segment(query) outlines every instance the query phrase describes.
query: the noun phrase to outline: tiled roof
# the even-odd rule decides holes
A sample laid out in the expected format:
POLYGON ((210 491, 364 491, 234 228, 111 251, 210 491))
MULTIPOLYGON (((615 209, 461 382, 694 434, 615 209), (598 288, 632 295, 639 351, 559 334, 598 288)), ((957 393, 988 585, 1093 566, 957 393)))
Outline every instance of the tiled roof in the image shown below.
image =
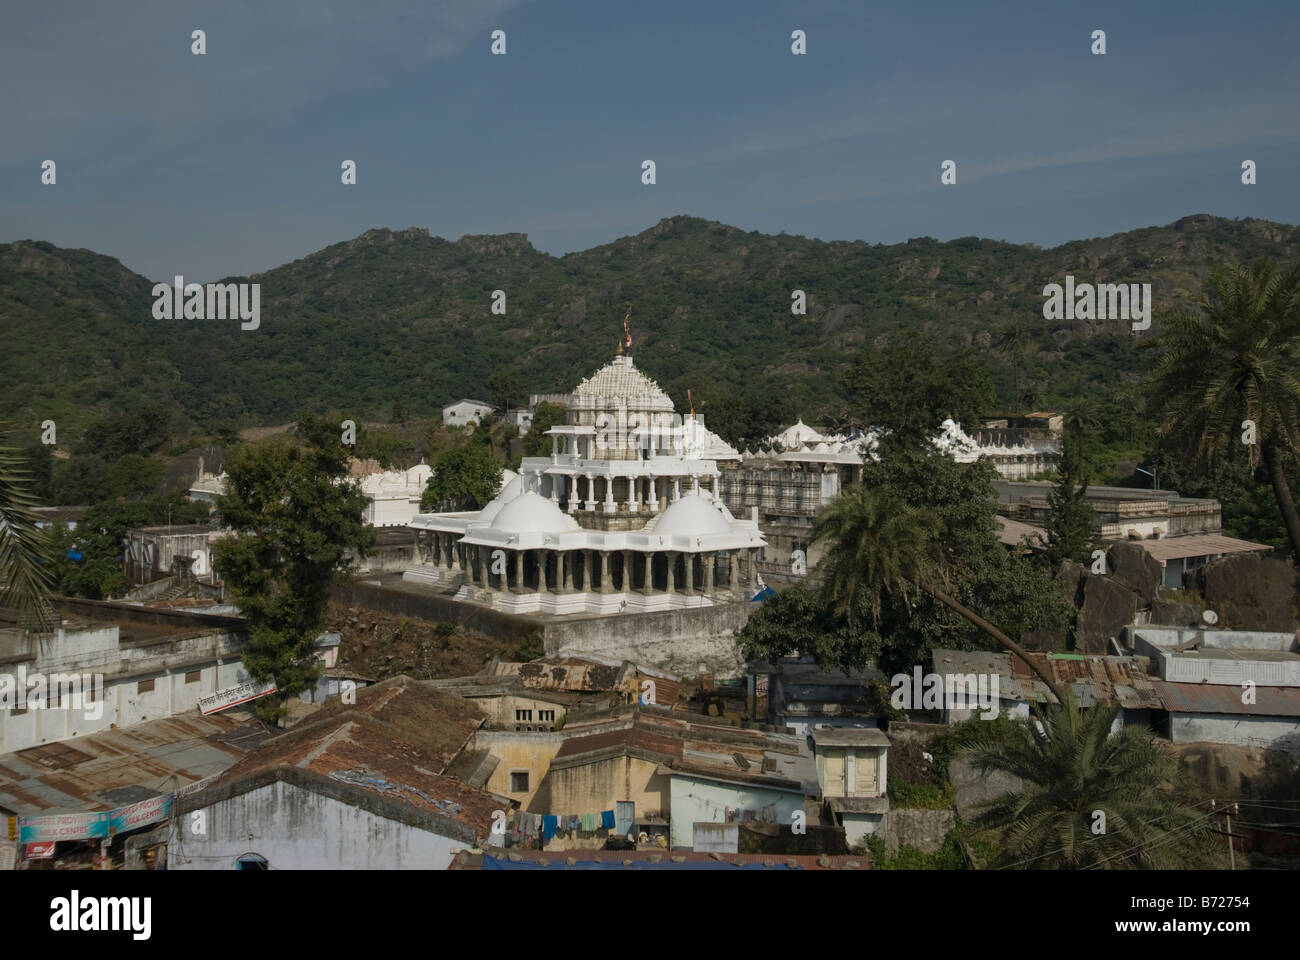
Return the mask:
POLYGON ((269 740, 199 792, 186 798, 184 809, 192 809, 277 778, 307 789, 337 793, 348 802, 389 818, 396 815, 393 803, 445 823, 452 820, 461 826, 452 832, 468 841, 488 835, 494 810, 501 809, 505 800, 443 774, 484 719, 470 703, 401 676, 358 690, 355 706, 332 700, 308 720, 269 740))

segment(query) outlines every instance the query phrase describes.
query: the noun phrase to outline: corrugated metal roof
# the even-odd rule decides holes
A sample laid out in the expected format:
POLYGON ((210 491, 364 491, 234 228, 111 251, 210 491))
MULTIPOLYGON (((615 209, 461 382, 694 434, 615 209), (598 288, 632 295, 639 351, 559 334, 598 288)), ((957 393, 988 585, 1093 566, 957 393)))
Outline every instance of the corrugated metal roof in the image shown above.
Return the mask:
POLYGON ((1255 704, 1242 703, 1243 689, 1235 685, 1172 683, 1154 679, 1154 687, 1166 710, 1172 713, 1214 713, 1234 715, 1300 717, 1300 688, 1288 687, 1283 688, 1257 686, 1254 691, 1255 704))
POLYGON ((1216 534, 1205 534, 1152 540, 1146 539, 1138 541, 1156 560, 1163 561, 1196 557, 1256 551, 1267 551, 1273 549, 1268 545, 1256 543, 1216 534))
POLYGON ((185 714, 64 741, 60 744, 89 757, 73 765, 52 770, 26 751, 0 755, 0 806, 15 814, 27 816, 66 812, 92 812, 111 809, 115 804, 102 798, 106 793, 128 787, 143 787, 161 793, 219 774, 235 764, 268 733, 263 725, 221 714, 208 715, 185 714))

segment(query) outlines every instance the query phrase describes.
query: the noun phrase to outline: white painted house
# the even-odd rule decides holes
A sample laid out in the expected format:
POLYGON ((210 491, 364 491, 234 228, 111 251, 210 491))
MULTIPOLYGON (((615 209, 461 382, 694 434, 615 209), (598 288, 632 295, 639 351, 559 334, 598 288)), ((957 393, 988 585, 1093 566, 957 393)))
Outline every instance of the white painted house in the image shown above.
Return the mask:
POLYGON ((491 405, 483 402, 466 398, 447 405, 442 408, 442 415, 444 426, 459 427, 479 422, 494 412, 495 408, 491 405))
POLYGON ((401 676, 358 691, 355 706, 334 702, 285 733, 267 740, 222 775, 177 794, 167 842, 169 870, 291 869, 447 869, 458 851, 479 849, 493 842, 493 812, 510 808, 507 799, 473 787, 444 773, 483 721, 477 709, 401 676))
POLYGON ((138 608, 98 601, 69 602, 81 615, 71 616, 65 609, 63 622, 41 649, 35 638, 25 638, 16 630, 0 628, 0 754, 196 711, 199 698, 250 679, 239 659, 245 642, 237 631, 243 622, 234 618, 138 608))

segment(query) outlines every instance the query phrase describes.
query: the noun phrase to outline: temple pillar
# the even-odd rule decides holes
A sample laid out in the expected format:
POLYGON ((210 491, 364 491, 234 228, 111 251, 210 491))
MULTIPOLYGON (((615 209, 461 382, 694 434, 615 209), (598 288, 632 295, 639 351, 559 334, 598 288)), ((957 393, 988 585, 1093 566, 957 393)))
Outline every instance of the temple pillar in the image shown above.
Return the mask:
POLYGON ((651 513, 657 513, 659 509, 658 488, 658 479, 652 475, 648 478, 649 488, 648 494, 649 500, 649 509, 651 513))
POLYGON ((583 560, 583 586, 582 588, 584 592, 592 592, 593 572, 593 554, 591 550, 585 550, 582 552, 583 560))
POLYGON ((485 563, 486 559, 486 549, 481 546, 474 546, 474 567, 478 585, 485 587, 488 585, 485 563))
POLYGON ((607 551, 600 551, 601 572, 600 593, 605 594, 613 593, 612 579, 610 565, 610 553, 607 551))
POLYGON ((523 555, 522 551, 512 551, 515 580, 514 592, 521 593, 524 587, 523 578, 523 568, 522 559, 523 555))
POLYGON ((636 478, 632 476, 627 477, 628 485, 628 493, 627 508, 629 513, 636 511, 636 478))
POLYGON ((702 555, 704 564, 703 573, 703 591, 706 596, 712 596, 714 589, 714 568, 716 557, 716 552, 710 552, 702 555))
POLYGON ((700 492, 699 474, 692 474, 692 493, 697 496, 700 492))
POLYGON ((553 474, 550 476, 551 488, 550 499, 552 503, 558 505, 559 499, 558 493, 559 485, 558 481, 559 479, 558 475, 553 474))
POLYGON ((732 591, 739 595, 741 591, 739 550, 731 550, 729 558, 729 585, 732 591))
POLYGON ((757 552, 757 548, 750 548, 748 551, 748 583, 750 587, 756 588, 757 584, 756 574, 757 552))
POLYGON ((587 473, 586 477, 588 485, 588 495, 586 500, 585 509, 589 512, 594 511, 596 507, 595 494, 595 479, 592 473, 587 473))
POLYGON ((571 514, 575 512, 579 504, 580 496, 578 485, 579 478, 577 474, 566 476, 566 494, 568 502, 568 512, 571 514))
POLYGON ((653 591, 653 565, 655 553, 643 553, 644 567, 642 589, 643 595, 648 596, 652 595, 653 591))
POLYGON ((666 592, 671 595, 675 592, 675 568, 676 552, 670 551, 665 554, 667 562, 666 592))
POLYGON ((571 592, 571 587, 570 583, 571 577, 572 558, 570 551, 561 551, 556 553, 557 559, 557 578, 559 582, 559 593, 567 593, 571 592))
POLYGON ((680 499, 680 477, 673 477, 672 484, 672 502, 675 502, 680 499))
POLYGON ((623 569, 621 587, 621 592, 627 593, 631 591, 631 551, 625 550, 623 553, 623 569))
POLYGON ((605 486, 605 496, 604 501, 606 514, 615 512, 615 503, 613 493, 613 477, 609 475, 604 476, 605 486))

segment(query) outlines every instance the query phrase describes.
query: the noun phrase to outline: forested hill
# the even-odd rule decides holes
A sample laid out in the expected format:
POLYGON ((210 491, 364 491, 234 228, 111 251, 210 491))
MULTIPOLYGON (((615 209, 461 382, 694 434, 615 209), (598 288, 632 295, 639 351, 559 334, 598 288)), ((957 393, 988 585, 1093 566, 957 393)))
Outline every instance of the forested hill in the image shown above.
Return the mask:
POLYGON ((1199 294, 1210 265, 1267 256, 1290 262, 1300 256, 1300 228, 1261 220, 1229 220, 1196 214, 1170 224, 1043 249, 971 237, 941 243, 927 237, 889 246, 765 235, 685 216, 668 218, 640 234, 559 258, 536 251, 522 233, 443 240, 422 229, 373 230, 262 274, 226 279, 261 283, 261 329, 243 332, 233 320, 155 320, 150 282, 107 256, 29 240, 0 246, 0 420, 58 420, 61 430, 75 431, 108 411, 141 402, 163 401, 201 427, 285 422, 306 407, 332 407, 374 417, 399 400, 412 415, 426 415, 460 396, 484 396, 491 373, 513 369, 530 391, 565 391, 614 354, 629 303, 636 361, 684 406, 686 388, 694 388, 697 410, 757 397, 778 404, 782 418, 818 419, 841 409, 837 375, 858 351, 914 328, 940 342, 972 345, 985 359, 1008 406, 1012 401, 1013 359, 1028 401, 1049 406, 1088 389, 1110 391, 1141 369, 1127 322, 1044 321, 1042 287, 1071 273, 1079 281, 1153 284, 1156 331, 1161 310, 1199 294), (807 291, 807 316, 791 315, 791 292, 807 291), (506 315, 491 313, 493 290, 506 293, 506 315))

